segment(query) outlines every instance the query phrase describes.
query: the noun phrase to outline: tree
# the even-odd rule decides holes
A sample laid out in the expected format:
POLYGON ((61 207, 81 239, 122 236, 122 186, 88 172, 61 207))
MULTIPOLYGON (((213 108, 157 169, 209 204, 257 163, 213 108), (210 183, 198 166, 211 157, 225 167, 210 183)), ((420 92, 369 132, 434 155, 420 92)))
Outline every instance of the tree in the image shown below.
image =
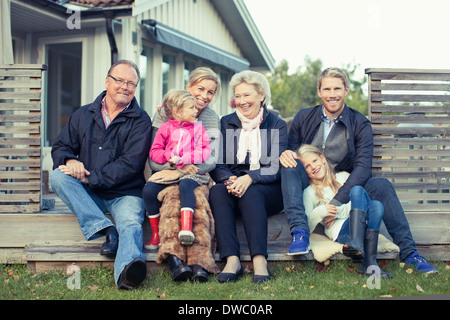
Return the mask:
MULTIPOLYGON (((276 109, 280 111, 280 115, 285 118, 294 116, 300 109, 317 105, 321 103, 321 101, 317 94, 317 77, 323 71, 322 61, 319 59, 313 60, 306 56, 304 66, 299 66, 294 73, 289 74, 289 65, 286 60, 282 60, 275 68, 274 73, 266 75, 270 84, 272 97, 272 106, 276 109)), ((358 80, 353 79, 355 72, 359 67, 349 64, 341 68, 348 74, 350 85, 350 90, 347 99, 348 104, 352 107, 367 115, 367 98, 364 93, 363 86, 366 82, 366 79, 358 80)))

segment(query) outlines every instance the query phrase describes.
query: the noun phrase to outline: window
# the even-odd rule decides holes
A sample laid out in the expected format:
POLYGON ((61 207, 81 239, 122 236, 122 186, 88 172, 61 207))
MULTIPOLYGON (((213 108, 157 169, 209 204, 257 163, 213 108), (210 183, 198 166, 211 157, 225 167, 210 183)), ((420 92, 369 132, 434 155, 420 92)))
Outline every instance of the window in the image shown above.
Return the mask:
POLYGON ((51 145, 74 111, 75 111, 81 106, 81 84, 82 56, 82 42, 74 43, 50 44, 46 45, 46 56, 48 68, 48 73, 46 91, 47 98, 46 113, 46 130, 44 140, 46 145, 51 145))
POLYGON ((153 92, 151 86, 151 70, 153 55, 152 48, 144 47, 140 56, 139 63, 140 76, 139 97, 139 104, 141 108, 149 112, 150 112, 152 107, 151 102, 153 92))
POLYGON ((184 70, 183 74, 184 80, 184 87, 186 87, 189 81, 190 74, 195 68, 195 62, 185 61, 184 66, 184 70))
POLYGON ((163 90, 162 94, 163 96, 170 90, 174 88, 175 78, 175 58, 172 56, 165 54, 163 54, 162 71, 162 78, 163 82, 162 89, 163 90))

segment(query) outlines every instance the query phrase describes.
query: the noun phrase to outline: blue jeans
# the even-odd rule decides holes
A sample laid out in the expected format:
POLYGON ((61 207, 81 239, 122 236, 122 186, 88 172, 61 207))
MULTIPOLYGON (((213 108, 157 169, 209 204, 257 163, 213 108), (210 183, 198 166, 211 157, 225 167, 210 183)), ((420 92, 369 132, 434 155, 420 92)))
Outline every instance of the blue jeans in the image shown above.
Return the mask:
POLYGON ((143 252, 143 231, 142 224, 144 220, 145 211, 143 201, 140 197, 132 196, 123 196, 108 200, 99 197, 86 185, 74 178, 61 172, 59 169, 55 169, 50 176, 50 182, 53 190, 77 217, 82 233, 86 240, 93 240, 105 235, 101 230, 114 225, 109 218, 105 216, 106 211, 110 213, 115 222, 116 227, 119 234, 119 245, 114 264, 114 275, 116 284, 120 274, 126 265, 137 258, 145 259, 145 255, 143 252))
POLYGON ((281 165, 281 183, 285 216, 287 218, 291 233, 297 228, 299 227, 310 233, 306 214, 303 202, 303 192, 306 187, 308 187, 309 179, 305 170, 300 160, 297 160, 297 166, 293 168, 286 168, 281 165))
POLYGON ((382 178, 371 178, 365 183, 364 188, 371 199, 380 201, 384 207, 384 216, 383 220, 387 230, 394 242, 400 249, 400 259, 403 260, 416 250, 416 245, 410 230, 409 224, 395 190, 389 180, 382 178))
MULTIPOLYGON (((387 230, 392 238, 394 243, 400 248, 400 259, 404 259, 416 250, 416 246, 411 233, 409 225, 402 207, 395 191, 392 185, 387 179, 381 178, 370 178, 363 187, 371 199, 380 201, 384 207, 384 216, 383 220, 387 230)), ((300 227, 309 232, 308 224, 303 202, 303 191, 308 185, 308 178, 304 168, 298 159, 296 168, 287 168, 281 167, 281 177, 283 196, 284 210, 291 232, 300 227)))
MULTIPOLYGON (((359 186, 354 186, 350 191, 351 209, 358 209, 363 211, 367 213, 366 221, 367 223, 367 229, 379 230, 380 228, 384 213, 384 208, 381 202, 375 200, 371 200, 366 191, 363 187, 359 186)), ((350 240, 350 231, 349 220, 348 217, 342 226, 338 237, 336 241, 342 244, 347 244, 350 240)))

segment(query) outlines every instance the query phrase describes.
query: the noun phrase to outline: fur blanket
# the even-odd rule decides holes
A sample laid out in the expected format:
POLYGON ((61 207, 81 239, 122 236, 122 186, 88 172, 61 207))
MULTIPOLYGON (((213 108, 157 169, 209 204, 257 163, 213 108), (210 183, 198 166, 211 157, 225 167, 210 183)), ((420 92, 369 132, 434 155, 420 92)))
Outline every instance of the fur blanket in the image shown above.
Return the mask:
POLYGON ((209 196, 209 191, 208 186, 204 185, 197 187, 194 192, 196 199, 196 203, 193 224, 193 232, 195 236, 195 242, 190 246, 182 246, 178 238, 178 234, 181 228, 180 213, 180 195, 178 185, 173 185, 167 187, 158 194, 158 198, 162 203, 160 210, 160 216, 159 231, 160 243, 156 261, 157 263, 161 263, 171 254, 176 256, 188 265, 199 264, 206 270, 211 273, 219 273, 220 270, 216 264, 214 259, 216 247, 215 228, 214 221, 208 200, 209 196))

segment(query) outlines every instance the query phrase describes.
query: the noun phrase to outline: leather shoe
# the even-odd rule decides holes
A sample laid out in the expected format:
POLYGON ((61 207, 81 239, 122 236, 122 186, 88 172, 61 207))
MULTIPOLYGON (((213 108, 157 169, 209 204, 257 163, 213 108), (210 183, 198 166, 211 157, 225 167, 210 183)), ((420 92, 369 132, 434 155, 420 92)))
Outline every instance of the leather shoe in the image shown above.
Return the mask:
POLYGON ((200 282, 207 282, 208 280, 208 274, 203 268, 203 267, 197 264, 190 266, 192 270, 192 280, 200 282))
POLYGON ((223 273, 223 272, 218 275, 217 279, 219 283, 234 282, 236 282, 243 274, 243 268, 241 264, 239 270, 235 273, 223 273))
POLYGON ((271 279, 270 275, 258 275, 254 274, 253 277, 253 282, 259 284, 264 283, 266 281, 272 280, 271 279))
POLYGON ((175 281, 184 281, 189 280, 192 276, 192 271, 190 267, 184 265, 183 261, 174 255, 169 255, 167 259, 172 278, 175 281))
POLYGON ((100 249, 100 254, 106 256, 110 258, 114 258, 116 255, 118 248, 118 241, 119 243, 118 235, 113 233, 110 233, 106 235, 106 240, 102 245, 100 249))
POLYGON ((133 290, 141 284, 145 280, 147 273, 147 267, 145 261, 139 258, 136 258, 125 267, 122 271, 119 277, 117 284, 119 289, 126 290, 133 290))

